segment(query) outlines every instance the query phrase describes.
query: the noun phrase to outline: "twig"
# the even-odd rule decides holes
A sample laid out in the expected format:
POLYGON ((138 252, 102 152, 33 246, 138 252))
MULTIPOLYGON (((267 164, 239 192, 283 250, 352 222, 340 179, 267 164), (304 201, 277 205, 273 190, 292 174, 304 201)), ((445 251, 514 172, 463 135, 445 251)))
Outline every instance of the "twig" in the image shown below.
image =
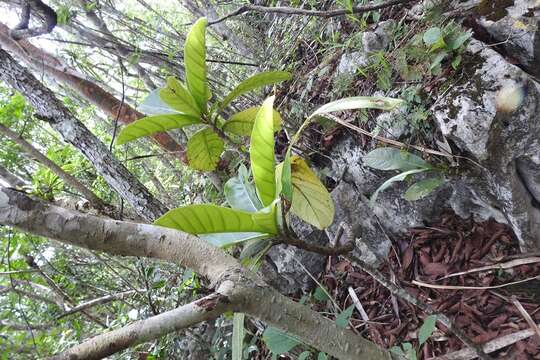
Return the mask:
POLYGON ((17 274, 28 273, 39 272, 39 270, 33 269, 25 269, 23 270, 18 270, 1 272, 0 271, 0 275, 13 275, 17 274))
POLYGON ((522 265, 540 262, 540 257, 529 257, 527 258, 518 259, 503 263, 499 263, 476 268, 461 272, 450 274, 436 280, 440 280, 452 277, 483 271, 495 269, 506 269, 522 265))
POLYGON ((331 247, 323 246, 315 244, 308 243, 292 236, 283 235, 275 240, 274 243, 276 245, 281 244, 285 244, 293 246, 308 251, 318 253, 323 255, 332 256, 343 255, 348 253, 354 249, 354 245, 352 242, 342 246, 331 247))
POLYGON ((442 323, 445 327, 463 342, 476 356, 483 360, 489 360, 492 358, 485 354, 482 348, 473 343, 461 329, 457 328, 451 319, 442 313, 438 313, 430 306, 412 295, 406 290, 389 281, 381 272, 354 255, 348 255, 348 257, 364 271, 371 275, 374 279, 390 291, 394 295, 416 306, 429 315, 436 315, 438 321, 442 323))
POLYGON ((443 285, 439 285, 431 284, 415 280, 412 281, 412 284, 419 286, 437 289, 458 290, 480 290, 493 289, 500 288, 517 284, 533 280, 540 279, 540 276, 532 277, 517 281, 498 285, 481 287, 473 286, 463 286, 443 285))
MULTIPOLYGON (((528 329, 503 336, 490 341, 482 345, 482 348, 485 353, 491 353, 506 347, 520 341, 525 339, 535 334, 534 330, 528 329)), ((429 359, 431 360, 468 360, 476 358, 478 356, 470 349, 464 349, 439 357, 429 359)))
MULTIPOLYGON (((122 299, 127 296, 136 293, 135 289, 126 291, 114 294, 108 295, 95 299, 82 303, 57 316, 56 321, 64 317, 98 305, 104 304, 118 299, 122 299)), ((140 292, 144 292, 144 290, 139 290, 140 292)))
POLYGON ((521 314, 531 328, 531 329, 535 331, 539 339, 540 339, 540 328, 534 321, 530 315, 515 296, 511 296, 511 301, 521 314))
POLYGON ((285 15, 294 15, 318 17, 329 18, 354 14, 358 14, 381 9, 392 6, 404 3, 412 2, 412 0, 392 0, 383 3, 354 7, 349 10, 345 9, 331 10, 326 11, 322 10, 312 10, 289 7, 270 7, 248 4, 242 6, 230 13, 216 20, 208 22, 208 25, 214 25, 236 16, 249 12, 271 13, 285 15))
POLYGON ((348 292, 355 306, 359 312, 363 320, 367 322, 369 321, 369 318, 358 297, 356 294, 355 290, 350 286, 348 288, 348 292))

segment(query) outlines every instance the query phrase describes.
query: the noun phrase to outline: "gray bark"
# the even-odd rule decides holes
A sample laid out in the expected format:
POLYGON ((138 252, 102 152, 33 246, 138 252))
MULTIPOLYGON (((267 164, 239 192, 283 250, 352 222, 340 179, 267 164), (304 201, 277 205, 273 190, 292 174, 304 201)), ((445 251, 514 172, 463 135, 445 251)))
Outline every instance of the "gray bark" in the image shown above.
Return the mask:
POLYGON ((26 69, 20 65, 6 52, 0 49, 0 79, 11 85, 15 89, 23 94, 29 103, 34 107, 37 117, 47 122, 62 135, 63 140, 75 146, 93 164, 97 171, 113 189, 133 207, 136 212, 147 220, 152 221, 163 214, 166 210, 165 206, 155 199, 151 194, 109 151, 101 141, 84 126, 55 96, 53 92, 41 83, 26 69))
MULTIPOLYGON (((305 343, 340 359, 366 359, 375 360, 392 358, 388 352, 348 330, 337 327, 334 321, 325 318, 303 305, 292 301, 267 285, 258 277, 245 269, 232 257, 221 250, 194 236, 171 229, 145 224, 138 224, 111 220, 80 213, 35 201, 20 192, 0 187, 0 224, 16 227, 23 231, 51 238, 74 245, 118 255, 151 257, 171 261, 192 269, 209 280, 235 312, 243 312, 296 336, 305 343)), ((156 331, 155 337, 162 335, 156 331)))
POLYGON ((11 187, 18 188, 22 188, 27 185, 25 181, 21 179, 17 176, 13 174, 8 170, 2 166, 0 164, 0 179, 1 179, 8 183, 11 187))

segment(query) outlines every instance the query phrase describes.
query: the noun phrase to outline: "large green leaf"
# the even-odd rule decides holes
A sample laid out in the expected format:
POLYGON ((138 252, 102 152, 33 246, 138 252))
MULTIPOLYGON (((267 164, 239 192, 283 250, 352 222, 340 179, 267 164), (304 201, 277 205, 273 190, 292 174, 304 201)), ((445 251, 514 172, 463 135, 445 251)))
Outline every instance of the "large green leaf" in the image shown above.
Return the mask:
POLYGON ((215 169, 219 161, 224 148, 224 142, 212 129, 205 127, 197 132, 188 140, 187 147, 187 153, 189 164, 192 168, 203 171, 211 171, 215 169))
POLYGON ((237 97, 248 92, 260 87, 277 83, 291 79, 291 74, 287 72, 281 71, 270 71, 268 72, 258 73, 243 81, 230 92, 221 103, 220 109, 224 108, 233 100, 237 97))
POLYGON ((160 132, 162 132, 183 127, 187 125, 195 124, 200 122, 200 120, 192 116, 181 114, 164 114, 160 115, 156 115, 142 118, 124 127, 120 132, 117 138, 116 143, 120 145, 133 140, 160 132))
POLYGON ((276 328, 270 326, 265 329, 263 333, 263 340, 270 351, 274 354, 279 355, 288 352, 298 345, 302 342, 296 337, 290 334, 283 332, 276 328))
POLYGON ((281 188, 279 192, 286 199, 291 203, 293 199, 293 190, 291 168, 291 158, 290 149, 288 149, 286 153, 285 158, 281 166, 281 175, 276 180, 278 186, 281 185, 281 188))
POLYGON ((273 105, 274 97, 272 96, 265 100, 256 116, 251 137, 250 150, 251 166, 258 194, 263 205, 266 206, 273 202, 276 197, 276 190, 274 173, 275 169, 274 144, 273 117, 273 105))
POLYGON ((236 244, 247 242, 251 240, 259 240, 268 238, 274 235, 258 232, 228 232, 226 233, 222 233, 200 234, 199 237, 215 246, 220 247, 225 247, 236 244))
POLYGON ((395 182, 403 181, 404 180, 410 175, 421 172, 426 171, 426 169, 415 169, 407 171, 406 171, 399 174, 386 180, 374 193, 371 197, 370 200, 370 206, 374 206, 376 200, 380 192, 383 191, 389 187, 395 182))
POLYGON ((403 196, 403 198, 409 201, 415 201, 423 198, 431 193, 431 192, 444 183, 444 178, 440 177, 436 177, 434 178, 429 178, 421 180, 412 185, 405 193, 403 196))
POLYGON ((156 225, 177 229, 195 235, 201 234, 222 233, 247 232, 257 232, 271 234, 278 234, 275 212, 275 205, 257 213, 252 213, 209 204, 191 205, 171 210, 155 221, 156 225))
POLYGON ((243 342, 245 335, 245 330, 244 326, 245 314, 241 313, 234 313, 233 318, 233 323, 232 346, 232 360, 243 360, 243 342))
POLYGON ((329 103, 322 106, 312 113, 309 118, 313 118, 315 116, 337 111, 351 110, 356 109, 377 109, 389 111, 394 109, 403 104, 404 100, 385 97, 372 97, 360 96, 358 97, 352 97, 340 99, 329 103))
POLYGON ((364 165, 380 170, 402 170, 404 171, 419 168, 429 169, 431 166, 421 158, 406 151, 391 147, 376 148, 363 157, 364 165))
POLYGON ((206 52, 205 37, 207 21, 206 18, 200 18, 195 23, 190 30, 186 38, 184 52, 184 62, 187 86, 202 112, 206 112, 206 107, 208 99, 207 79, 206 60, 206 52))
POLYGON ((435 315, 429 315, 424 321, 418 333, 419 345, 422 345, 432 334, 435 329, 436 322, 437 320, 437 316, 435 315))
POLYGON ((244 165, 242 164, 239 169, 238 176, 232 178, 227 181, 224 186, 224 194, 228 203, 232 208, 251 212, 255 212, 262 208, 262 204, 256 195, 256 190, 254 185, 249 180, 249 176, 244 165))
POLYGON ((193 117, 200 118, 201 112, 197 103, 191 94, 183 84, 174 77, 169 77, 167 80, 167 86, 160 91, 160 97, 163 101, 165 103, 173 109, 185 114, 195 116, 193 117))
MULTIPOLYGON (((231 116, 224 124, 223 129, 226 132, 231 133, 242 136, 250 136, 252 132, 254 122, 257 114, 261 107, 252 107, 237 113, 231 116)), ((281 127, 281 117, 279 113, 275 110, 273 110, 273 116, 274 132, 279 131, 281 127)))
POLYGON ((304 160, 299 157, 293 156, 291 160, 292 185, 293 189, 291 211, 303 220, 311 224, 320 229, 326 228, 333 222, 334 214, 334 205, 330 195, 315 173, 311 170, 304 160))

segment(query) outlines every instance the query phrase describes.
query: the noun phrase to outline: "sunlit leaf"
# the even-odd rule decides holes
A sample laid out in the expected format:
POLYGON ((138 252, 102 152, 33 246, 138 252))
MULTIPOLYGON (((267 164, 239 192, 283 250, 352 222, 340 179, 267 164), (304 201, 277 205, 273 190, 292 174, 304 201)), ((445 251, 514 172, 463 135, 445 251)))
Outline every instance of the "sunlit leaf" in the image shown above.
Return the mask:
MULTIPOLYGON (((252 107, 237 113, 231 116, 224 124, 223 129, 226 132, 231 133, 242 136, 249 136, 251 135, 255 118, 260 108, 261 107, 252 107)), ((273 110, 273 116, 274 132, 281 130, 281 117, 279 113, 275 110, 273 110)))
POLYGON ((419 157, 406 151, 391 147, 383 147, 381 148, 377 148, 366 154, 363 158, 364 165, 380 170, 409 170, 419 168, 431 169, 431 165, 419 157))
POLYGON ((268 238, 273 235, 265 233, 257 232, 230 232, 228 233, 221 233, 203 234, 197 235, 202 239, 210 243, 215 246, 220 247, 226 247, 231 245, 243 243, 252 240, 260 240, 268 238))
POLYGON ((200 18, 195 23, 190 30, 186 38, 184 52, 184 62, 187 86, 202 112, 206 112, 206 108, 209 92, 207 86, 206 53, 205 37, 207 21, 206 18, 200 18))
POLYGON ((188 140, 187 147, 187 155, 190 166, 195 169, 203 171, 211 171, 215 169, 218 163, 224 148, 224 142, 212 129, 205 127, 197 132, 188 140))
POLYGON ((263 336, 263 340, 270 351, 274 354, 279 355, 287 352, 293 349, 293 348, 298 345, 302 343, 297 337, 270 326, 265 329, 263 336))
POLYGON ((180 114, 164 114, 160 115, 156 115, 142 118, 129 124, 123 128, 118 135, 116 142, 119 145, 123 144, 130 141, 157 133, 179 128, 189 125, 195 124, 200 122, 200 120, 191 116, 180 114))
POLYGON ((334 216, 334 205, 329 193, 317 176, 309 167, 304 160, 299 157, 293 156, 291 159, 291 169, 293 193, 292 198, 291 211, 303 220, 311 224, 322 230, 332 224, 334 216))
POLYGON ((256 117, 251 137, 250 150, 251 166, 258 194, 260 199, 264 206, 266 206, 273 202, 276 196, 275 178, 274 174, 275 168, 274 145, 273 116, 273 104, 274 98, 273 96, 266 99, 257 114, 256 117))
POLYGON ((157 89, 150 92, 141 102, 137 108, 142 113, 150 115, 175 114, 180 113, 173 109, 161 99, 160 95, 161 89, 157 89))
POLYGON ((434 178, 429 178, 421 180, 412 185, 405 193, 403 196, 405 200, 411 201, 415 201, 423 198, 431 193, 438 187, 444 183, 444 178, 440 177, 436 177, 434 178))
POLYGON ((376 200, 380 192, 390 187, 393 183, 405 180, 408 176, 417 173, 422 172, 427 170, 425 169, 415 169, 407 171, 406 171, 399 174, 390 178, 383 183, 374 193, 371 197, 370 200, 370 206, 374 206, 376 200))
POLYGON ((226 107, 229 103, 237 97, 248 92, 263 86, 269 85, 277 83, 291 79, 291 74, 287 72, 281 71, 270 71, 268 72, 258 73, 243 81, 230 92, 225 98, 222 102, 220 108, 222 109, 226 107))
POLYGON ((201 114, 201 112, 194 98, 184 85, 174 77, 169 77, 167 80, 167 86, 161 90, 159 94, 162 101, 175 110, 179 111, 179 112, 199 118, 201 114))
POLYGON ((275 205, 257 213, 252 213, 214 205, 210 204, 202 205, 190 205, 171 210, 155 221, 156 225, 173 228, 195 235, 201 234, 222 233, 249 232, 256 232, 272 234, 277 234, 278 230, 276 221, 275 210, 275 205))

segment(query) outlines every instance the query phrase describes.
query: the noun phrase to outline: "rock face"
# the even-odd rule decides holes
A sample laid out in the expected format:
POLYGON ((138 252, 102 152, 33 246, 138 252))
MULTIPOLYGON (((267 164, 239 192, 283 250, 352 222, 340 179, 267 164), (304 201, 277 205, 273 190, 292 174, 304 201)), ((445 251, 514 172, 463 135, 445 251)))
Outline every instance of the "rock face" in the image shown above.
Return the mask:
POLYGON ((460 189, 454 186, 454 200, 460 199, 466 200, 467 196, 460 196, 459 191, 467 191, 472 194, 468 206, 464 202, 454 201, 453 206, 458 213, 468 208, 473 211, 500 217, 495 209, 500 209, 509 224, 513 229, 523 250, 540 249, 540 193, 540 85, 519 68, 508 63, 501 55, 474 39, 467 48, 468 61, 464 63, 467 81, 452 88, 443 98, 438 100, 433 112, 435 119, 443 134, 471 157, 480 162, 484 169, 477 167, 474 171, 481 170, 476 174, 465 174, 467 185, 460 189), (511 100, 516 109, 507 109, 500 103, 507 101, 509 96, 516 96, 517 100, 511 100), (509 93, 506 89, 516 89, 509 93))
POLYGON ((488 1, 483 1, 479 6, 477 10, 480 16, 478 23, 485 28, 488 33, 497 41, 501 42, 501 46, 505 49, 506 53, 513 57, 529 72, 537 76, 540 76, 540 32, 539 25, 540 13, 540 9, 536 0, 492 0, 488 1))

